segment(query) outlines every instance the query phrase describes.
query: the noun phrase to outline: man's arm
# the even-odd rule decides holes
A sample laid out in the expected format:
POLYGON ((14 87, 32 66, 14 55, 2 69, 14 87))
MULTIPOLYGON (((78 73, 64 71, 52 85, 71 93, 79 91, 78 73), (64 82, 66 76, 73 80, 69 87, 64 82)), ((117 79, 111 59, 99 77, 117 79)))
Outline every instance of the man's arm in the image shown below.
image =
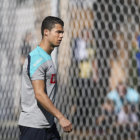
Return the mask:
POLYGON ((59 123, 65 132, 69 132, 72 131, 72 125, 70 121, 64 117, 64 116, 54 105, 47 95, 44 90, 45 89, 45 85, 44 80, 32 80, 32 83, 35 94, 35 97, 44 108, 54 116, 58 119, 59 123))
POLYGON ((107 100, 103 105, 103 109, 109 112, 112 112, 114 109, 114 102, 108 99, 107 100))

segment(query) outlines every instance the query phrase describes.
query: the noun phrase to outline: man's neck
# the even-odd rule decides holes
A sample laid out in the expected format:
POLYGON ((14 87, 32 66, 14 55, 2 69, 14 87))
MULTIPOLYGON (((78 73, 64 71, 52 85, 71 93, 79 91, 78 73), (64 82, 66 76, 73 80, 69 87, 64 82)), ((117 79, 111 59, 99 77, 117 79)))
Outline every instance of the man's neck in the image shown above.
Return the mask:
POLYGON ((43 50, 49 54, 51 54, 51 53, 54 49, 47 41, 43 40, 42 39, 39 45, 43 50))

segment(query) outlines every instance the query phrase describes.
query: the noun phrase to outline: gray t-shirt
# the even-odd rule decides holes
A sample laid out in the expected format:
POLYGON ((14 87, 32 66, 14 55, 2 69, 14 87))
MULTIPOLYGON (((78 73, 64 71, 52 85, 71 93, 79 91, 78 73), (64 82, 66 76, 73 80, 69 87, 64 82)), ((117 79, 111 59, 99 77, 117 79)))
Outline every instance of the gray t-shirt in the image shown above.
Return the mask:
POLYGON ((19 120, 19 125, 36 128, 47 128, 51 127, 54 122, 54 117, 42 107, 38 101, 36 100, 35 95, 31 82, 33 80, 44 80, 45 84, 45 91, 48 96, 53 103, 54 103, 55 99, 56 89, 56 70, 53 63, 51 56, 44 51, 43 49, 38 46, 29 54, 28 58, 25 61, 23 68, 22 80, 21 99, 21 107, 22 109, 19 120))

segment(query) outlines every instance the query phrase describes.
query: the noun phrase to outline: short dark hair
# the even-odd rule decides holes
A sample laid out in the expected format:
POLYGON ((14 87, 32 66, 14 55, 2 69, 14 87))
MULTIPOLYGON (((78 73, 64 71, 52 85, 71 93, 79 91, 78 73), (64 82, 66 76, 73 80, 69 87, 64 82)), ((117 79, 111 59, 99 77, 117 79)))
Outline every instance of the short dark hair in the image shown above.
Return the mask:
POLYGON ((64 26, 64 23, 60 18, 51 16, 47 16, 42 22, 41 29, 42 38, 44 35, 44 29, 52 30, 51 29, 56 25, 54 24, 59 24, 63 26, 64 26))

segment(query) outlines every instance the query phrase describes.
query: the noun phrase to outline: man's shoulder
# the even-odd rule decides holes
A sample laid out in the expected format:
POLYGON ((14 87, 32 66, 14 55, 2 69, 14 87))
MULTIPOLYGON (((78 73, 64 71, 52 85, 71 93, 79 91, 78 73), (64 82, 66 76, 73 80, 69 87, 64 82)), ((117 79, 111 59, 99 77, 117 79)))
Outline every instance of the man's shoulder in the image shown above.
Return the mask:
POLYGON ((39 53, 37 48, 33 49, 29 54, 29 55, 31 58, 36 57, 40 57, 41 56, 40 53, 39 53))
POLYGON ((139 94, 135 89, 128 87, 127 90, 127 96, 139 96, 139 94))
POLYGON ((50 60, 51 60, 51 56, 46 54, 44 56, 44 51, 43 54, 41 50, 40 52, 40 48, 37 46, 36 48, 29 53, 30 59, 31 57, 33 61, 37 59, 41 59, 40 58, 45 61, 50 60))
POLYGON ((109 99, 113 99, 118 97, 118 94, 115 88, 114 90, 110 91, 107 96, 109 99))
POLYGON ((127 88, 127 93, 126 97, 128 101, 133 102, 138 102, 140 98, 140 95, 139 94, 135 89, 131 88, 127 88))
MULTIPOLYGON (((30 52, 29 57, 29 59, 30 63, 29 61, 30 65, 30 75, 32 76, 38 68, 41 68, 39 67, 43 68, 44 65, 43 64, 47 62, 47 61, 51 59, 48 57, 44 57, 44 55, 43 55, 39 52, 37 48, 34 49, 34 50, 30 52)), ((45 65, 46 67, 48 66, 46 65, 45 65)))
POLYGON ((129 88, 128 86, 127 91, 129 94, 134 94, 132 93, 136 94, 135 93, 137 94, 138 92, 134 89, 130 87, 129 88))

